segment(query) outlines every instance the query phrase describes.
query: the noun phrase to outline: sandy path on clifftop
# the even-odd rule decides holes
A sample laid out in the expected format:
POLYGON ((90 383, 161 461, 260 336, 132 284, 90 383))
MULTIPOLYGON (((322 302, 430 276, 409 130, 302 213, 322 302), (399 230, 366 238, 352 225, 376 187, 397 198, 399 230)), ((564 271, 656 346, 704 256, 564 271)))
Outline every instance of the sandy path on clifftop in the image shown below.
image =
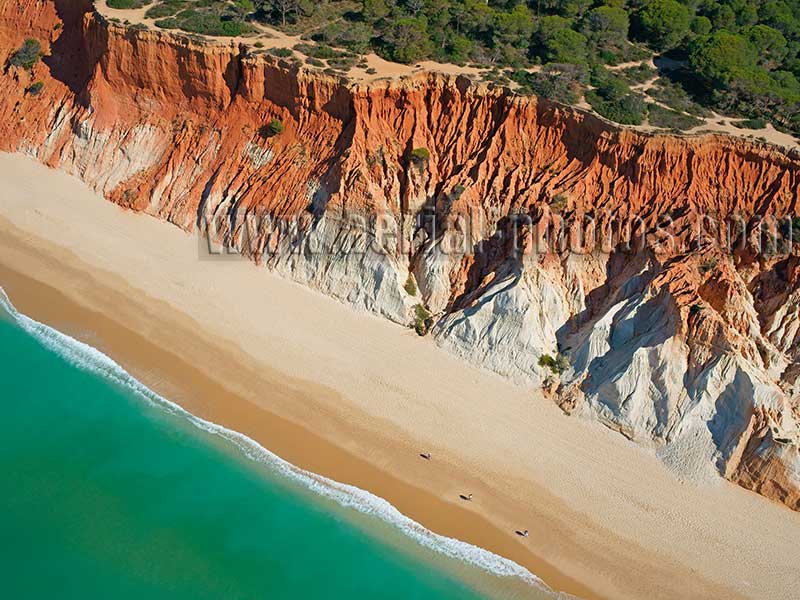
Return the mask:
POLYGON ((201 415, 247 433, 297 465, 373 491, 431 529, 487 547, 526 566, 556 588, 605 598, 792 598, 800 585, 800 515, 725 482, 703 488, 679 482, 649 453, 599 425, 566 417, 534 390, 515 387, 496 376, 466 365, 408 330, 351 309, 242 261, 201 260, 198 239, 155 219, 126 212, 91 193, 78 181, 18 155, 0 155, 0 176, 5 184, 0 200, 0 280, 21 310, 108 352, 142 381, 201 415), (184 363, 229 395, 195 394, 198 382, 179 372, 184 363), (55 298, 57 294, 108 323, 108 328, 68 315, 55 298), (178 357, 172 364, 147 349, 148 343, 178 357), (33 288, 13 270, 59 289, 33 288), (275 434, 277 418, 291 424, 291 433, 275 434), (518 527, 530 529, 530 537, 522 540, 513 533, 518 527), (475 493, 472 503, 460 502, 458 493, 475 493), (434 461, 420 460, 418 451, 432 451, 434 461), (318 451, 321 443, 337 450, 328 456, 318 451))

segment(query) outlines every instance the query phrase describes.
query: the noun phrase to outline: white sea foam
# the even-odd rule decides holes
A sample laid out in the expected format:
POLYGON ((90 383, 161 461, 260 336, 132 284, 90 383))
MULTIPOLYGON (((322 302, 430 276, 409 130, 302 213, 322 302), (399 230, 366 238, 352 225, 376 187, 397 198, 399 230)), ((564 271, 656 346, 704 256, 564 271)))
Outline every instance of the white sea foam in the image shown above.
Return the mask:
POLYGON ((354 486, 343 484, 299 468, 279 457, 245 435, 193 415, 178 405, 152 391, 132 376, 108 356, 94 348, 33 319, 17 311, 0 286, 0 306, 26 331, 49 349, 63 357, 79 368, 106 378, 131 390, 146 400, 171 414, 184 418, 200 429, 223 438, 234 444, 250 459, 265 464, 281 474, 298 482, 317 494, 332 499, 341 505, 378 518, 395 527, 420 544, 453 559, 475 566, 500 577, 516 577, 544 591, 551 592, 541 580, 521 565, 486 550, 459 540, 434 533, 401 513, 386 500, 354 486))

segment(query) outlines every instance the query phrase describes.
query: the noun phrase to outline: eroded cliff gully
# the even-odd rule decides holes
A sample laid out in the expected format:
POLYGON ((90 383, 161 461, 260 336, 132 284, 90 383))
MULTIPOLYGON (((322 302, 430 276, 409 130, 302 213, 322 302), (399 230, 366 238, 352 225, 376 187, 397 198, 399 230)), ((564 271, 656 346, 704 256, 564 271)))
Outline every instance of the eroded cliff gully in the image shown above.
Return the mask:
POLYGON ((0 149, 25 153, 74 174, 115 203, 203 232, 285 275, 402 324, 412 324, 422 303, 433 316, 419 320, 441 346, 508 377, 541 386, 565 411, 599 419, 634 440, 654 447, 665 462, 688 476, 722 476, 798 510, 800 506, 799 260, 785 225, 773 225, 771 218, 795 214, 800 200, 800 158, 774 148, 733 138, 650 136, 617 129, 574 109, 437 75, 360 86, 305 72, 266 55, 171 34, 125 27, 105 21, 86 0, 23 0, 0 5, 0 58, 4 63, 26 37, 40 39, 46 56, 30 71, 6 66, 0 78, 0 149), (274 118, 284 126, 276 136, 264 127, 274 118), (36 80, 45 84, 38 96, 30 88, 36 80), (719 245, 718 233, 734 243, 719 245))

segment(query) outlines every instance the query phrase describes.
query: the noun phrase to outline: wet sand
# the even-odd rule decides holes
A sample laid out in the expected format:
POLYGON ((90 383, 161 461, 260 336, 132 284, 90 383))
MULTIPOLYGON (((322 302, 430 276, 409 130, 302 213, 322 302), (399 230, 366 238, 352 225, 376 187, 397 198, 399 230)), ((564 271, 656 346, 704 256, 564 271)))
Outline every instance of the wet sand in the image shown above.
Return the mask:
POLYGON ((565 417, 535 390, 522 388, 460 362, 408 330, 351 309, 243 261, 215 261, 202 256, 196 238, 156 219, 126 212, 94 195, 76 180, 15 155, 0 155, 0 176, 5 184, 0 200, 0 281, 19 310, 106 352, 141 381, 200 416, 242 432, 297 466, 372 491, 433 531, 482 546, 522 564, 554 588, 587 598, 791 597, 798 584, 800 515, 723 481, 708 488, 680 482, 648 452, 596 424, 565 417), (460 501, 460 493, 474 493, 472 503, 460 501), (516 536, 515 529, 530 529, 530 538, 516 536), (418 457, 425 450, 434 454, 430 462, 418 457))

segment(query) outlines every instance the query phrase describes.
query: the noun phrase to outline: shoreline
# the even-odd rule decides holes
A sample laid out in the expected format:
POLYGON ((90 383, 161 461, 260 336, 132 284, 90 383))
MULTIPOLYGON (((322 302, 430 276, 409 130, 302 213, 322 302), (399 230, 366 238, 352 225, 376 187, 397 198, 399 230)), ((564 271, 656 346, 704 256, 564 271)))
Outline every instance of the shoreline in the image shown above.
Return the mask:
MULTIPOLYGON (((448 536, 461 540, 467 537, 480 541, 476 546, 496 552, 526 568, 547 584, 585 600, 600 598, 587 587, 566 576, 542 558, 509 543, 508 536, 481 516, 451 502, 444 501, 379 469, 354 453, 332 443, 312 430, 254 404, 172 352, 154 343, 110 316, 83 306, 54 287, 20 272, 0 259, 0 285, 19 312, 89 345, 110 357, 141 383, 193 415, 246 436, 296 467, 367 491, 381 490, 383 499, 400 499, 403 508, 392 502, 401 513, 424 525, 417 517, 421 515, 436 515, 431 520, 438 528, 433 532, 446 531, 448 536)), ((9 224, 0 217, 0 255, 7 257, 16 250, 15 257, 20 263, 27 254, 26 268, 42 274, 56 265, 46 263, 54 256, 40 255, 20 237, 9 236, 9 224)), ((176 338, 205 346, 208 342, 193 335, 189 327, 194 325, 176 313, 165 319, 159 318, 155 326, 173 328, 181 322, 176 338)), ((61 274, 82 286, 101 287, 101 283, 84 271, 62 263, 57 266, 61 274)), ((206 357, 209 363, 215 361, 222 371, 235 366, 236 357, 213 352, 206 357)), ((114 290, 102 289, 112 305, 118 306, 126 300, 114 290)), ((243 378, 252 383, 257 381, 257 375, 249 371, 243 378)), ((295 392, 288 387, 276 393, 290 396, 295 392)))
MULTIPOLYGON (((179 391, 184 397, 178 408, 212 425, 244 436, 266 450, 266 446, 251 436, 268 437, 271 445, 284 449, 297 460, 312 465, 313 469, 306 469, 279 455, 296 469, 327 477, 328 472, 350 480, 357 479, 390 491, 393 497, 413 497, 418 508, 431 513, 452 512, 447 516, 448 526, 455 528, 457 521, 470 521, 472 530, 485 540, 486 545, 509 548, 502 539, 504 534, 482 518, 458 506, 445 506, 422 490, 405 483, 299 425, 256 406, 227 389, 175 355, 150 342, 135 332, 101 314, 84 308, 45 283, 35 280, 0 263, 0 282, 15 308, 23 315, 48 325, 46 321, 60 321, 68 331, 56 329, 88 344, 75 336, 90 330, 98 336, 91 347, 110 357, 155 394, 157 387, 179 391), (302 439, 302 451, 297 451, 297 439, 302 439), (106 349, 121 357, 122 363, 112 356, 106 349), (222 419, 227 424, 211 421, 214 417, 222 419), (45 320, 34 318, 27 308, 45 320), (220 404, 209 409, 207 402, 220 404), (135 348, 134 353, 122 348, 135 348)), ((590 590, 564 576, 539 557, 531 556, 526 561, 564 586, 584 593, 580 600, 597 598, 590 590)), ((5 250, 6 237, 0 234, 0 249, 5 250)), ((519 589, 531 585, 519 579, 519 589)))
POLYGON ((568 418, 533 393, 464 364, 409 331, 348 308, 247 263, 215 264, 198 260, 196 240, 169 225, 126 212, 92 194, 76 180, 18 156, 0 155, 0 171, 10 186, 0 211, 0 282, 20 311, 103 351, 150 388, 197 415, 249 436, 295 466, 372 492, 430 530, 480 546, 523 565, 552 588, 582 597, 781 597, 796 586, 798 515, 723 481, 712 489, 678 482, 652 455, 596 424, 568 418), (530 528, 532 538, 520 541, 513 528, 530 528), (457 499, 465 491, 476 495, 469 507, 457 499), (433 452, 433 462, 419 460, 422 450, 433 452))
MULTIPOLYGON (((461 541, 439 535, 410 520, 382 499, 367 492, 299 468, 273 453, 245 434, 205 419, 162 396, 136 379, 106 354, 94 347, 56 330, 19 311, 0 287, 0 304, 8 301, 9 307, 0 307, 0 317, 8 310, 13 319, 23 319, 34 324, 32 331, 20 320, 19 325, 26 333, 51 351, 60 354, 65 350, 69 362, 79 369, 86 369, 86 361, 105 370, 110 364, 113 375, 103 374, 99 377, 129 390, 144 402, 153 404, 167 417, 180 417, 189 426, 219 437, 230 445, 231 460, 253 462, 264 467, 270 478, 286 479, 299 486, 313 498, 334 502, 343 513, 345 519, 351 519, 350 511, 376 518, 404 539, 401 545, 409 545, 402 553, 424 548, 441 557, 444 572, 479 592, 484 591, 492 598, 499 597, 492 593, 496 586, 520 599, 545 600, 556 596, 540 579, 518 564, 475 546, 467 546, 461 541), (468 572, 456 575, 450 566, 444 566, 448 559, 470 568, 468 572), (58 337, 43 339, 35 329, 38 325, 56 333, 58 337)), ((0 265, 0 276, 18 291, 35 294, 34 304, 46 299, 48 304, 59 303, 61 316, 68 315, 72 324, 90 316, 88 312, 66 298, 56 290, 0 265)), ((309 432, 274 415, 260 414, 257 410, 246 416, 260 418, 279 439, 304 437, 306 448, 310 445, 328 461, 337 462, 347 453, 309 432)), ((150 359, 166 358, 162 350, 128 330, 121 338, 127 342, 135 341, 140 347, 154 353, 150 359)), ((227 400, 227 392, 197 371, 195 385, 207 384, 210 388, 202 393, 223 394, 220 399, 227 400)), ((191 367, 170 354, 170 364, 177 360, 177 367, 191 371, 191 367)), ((98 319, 108 321, 95 313, 91 315, 93 328, 98 319)), ((346 462, 357 463, 358 457, 347 456, 346 462)), ((383 537, 383 532, 370 532, 378 539, 383 537)), ((369 470, 370 466, 365 463, 357 466, 369 470)), ((413 490, 418 494, 424 494, 423 490, 413 490)))

